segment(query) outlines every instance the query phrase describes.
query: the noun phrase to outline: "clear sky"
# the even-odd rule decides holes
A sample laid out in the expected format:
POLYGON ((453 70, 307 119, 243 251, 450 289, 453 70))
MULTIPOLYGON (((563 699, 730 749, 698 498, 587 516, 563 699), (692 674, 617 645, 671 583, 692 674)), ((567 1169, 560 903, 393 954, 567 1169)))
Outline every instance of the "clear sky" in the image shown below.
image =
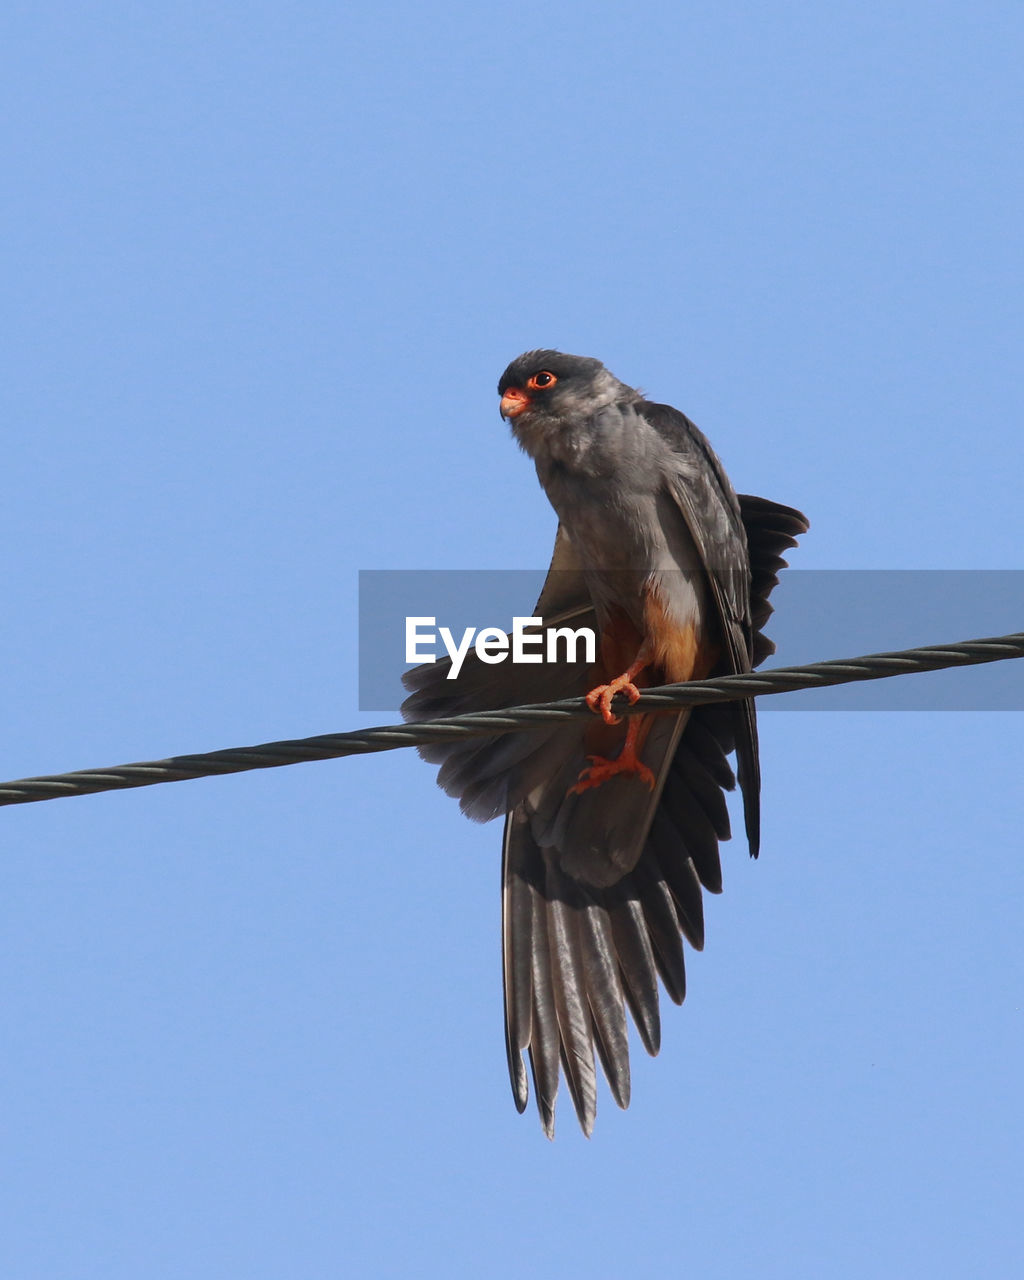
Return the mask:
MULTIPOLYGON (((805 568, 1021 568, 1024 12, 1018 3, 545 3, 9 3, 2 21, 3 257, 3 779, 343 729, 382 719, 357 711, 356 602, 359 569, 543 568, 555 517, 498 416, 495 380, 513 355, 541 344, 602 358, 619 377, 684 410, 711 436, 737 487, 802 507, 814 525, 793 562, 805 568)), ((764 708, 764 853, 725 848, 725 894, 709 902, 707 951, 690 959, 687 1005, 666 1008, 661 1058, 634 1049, 634 1103, 622 1114, 604 1092, 593 1140, 582 1139, 563 1095, 554 1145, 513 1108, 505 1073, 499 977, 499 827, 468 824, 411 751, 5 810, 0 815, 0 1273, 13 1280, 511 1276, 1010 1277, 1020 1276, 1024 988, 1021 713, 769 712, 764 708)))

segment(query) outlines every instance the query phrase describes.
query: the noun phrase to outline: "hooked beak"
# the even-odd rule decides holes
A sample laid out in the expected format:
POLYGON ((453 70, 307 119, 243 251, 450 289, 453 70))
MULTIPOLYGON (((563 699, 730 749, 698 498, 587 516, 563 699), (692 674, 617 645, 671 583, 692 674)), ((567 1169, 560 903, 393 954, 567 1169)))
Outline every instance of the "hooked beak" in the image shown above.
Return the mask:
POLYGON ((517 387, 510 387, 505 391, 500 403, 500 412, 502 417, 508 419, 514 418, 530 406, 531 400, 523 390, 517 387))

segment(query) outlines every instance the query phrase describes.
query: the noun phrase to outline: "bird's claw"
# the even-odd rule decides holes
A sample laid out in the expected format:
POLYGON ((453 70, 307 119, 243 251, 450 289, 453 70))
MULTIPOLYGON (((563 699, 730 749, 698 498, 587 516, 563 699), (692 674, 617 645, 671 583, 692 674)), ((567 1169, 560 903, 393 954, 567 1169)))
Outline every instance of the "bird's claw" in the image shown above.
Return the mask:
POLYGON ((622 717, 615 715, 611 708, 614 697, 619 693, 625 694, 631 704, 635 703, 641 695, 639 690, 630 677, 630 672, 617 677, 607 684, 597 686, 586 695, 585 700, 591 712, 600 713, 607 724, 614 725, 621 723, 622 717))
POLYGON ((636 774, 653 792, 656 782, 654 774, 638 757, 635 750, 627 746, 623 748, 618 758, 613 759, 592 755, 586 757, 590 763, 580 774, 577 781, 569 790, 569 794, 580 794, 587 789, 599 786, 612 777, 622 774, 636 774))

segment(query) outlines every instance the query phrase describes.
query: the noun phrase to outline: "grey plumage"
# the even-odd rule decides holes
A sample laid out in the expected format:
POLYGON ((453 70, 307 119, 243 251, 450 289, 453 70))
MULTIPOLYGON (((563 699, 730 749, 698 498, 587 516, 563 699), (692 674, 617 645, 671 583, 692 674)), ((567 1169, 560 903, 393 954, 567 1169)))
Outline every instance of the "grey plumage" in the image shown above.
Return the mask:
MULTIPOLYGON (((514 1099, 521 1112, 529 1099, 521 1052, 529 1056, 543 1128, 552 1136, 560 1064, 582 1127, 589 1135, 596 1111, 595 1051, 619 1106, 630 1100, 626 1007, 649 1054, 660 1048, 658 977, 676 1004, 685 998, 684 938, 698 951, 704 943, 702 892, 722 890, 718 843, 730 835, 723 792, 736 784, 726 755, 736 752, 750 852, 756 857, 759 843, 759 773, 754 703, 742 701, 645 718, 641 757, 655 777, 653 790, 637 773, 622 773, 580 791, 587 754, 612 755, 624 732, 595 722, 420 748, 424 758, 441 765, 438 782, 480 821, 506 814, 502 877, 506 1039, 514 1099)), ((762 634, 784 552, 808 526, 801 513, 759 498, 737 497, 709 443, 687 418, 672 407, 650 403, 591 359, 538 350, 511 363, 498 386, 516 438, 531 458, 560 521, 549 575, 534 613, 548 625, 593 626, 604 640, 596 671, 584 664, 486 665, 470 656, 457 681, 447 681, 448 662, 430 663, 406 673, 405 718, 419 719, 577 695, 621 673, 642 643, 650 658, 647 683, 749 670, 775 648, 762 634)))

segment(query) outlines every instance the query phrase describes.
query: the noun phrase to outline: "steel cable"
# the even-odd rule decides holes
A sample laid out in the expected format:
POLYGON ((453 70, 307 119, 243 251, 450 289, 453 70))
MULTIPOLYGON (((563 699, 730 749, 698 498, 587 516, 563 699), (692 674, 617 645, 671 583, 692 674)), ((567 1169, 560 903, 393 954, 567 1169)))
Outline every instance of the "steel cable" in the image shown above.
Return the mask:
MULTIPOLYGON (((468 714, 446 719, 387 726, 45 776, 0 783, 0 806, 131 788, 422 745, 455 738, 509 733, 592 716, 582 697, 468 714)), ((628 715, 698 704, 736 700, 1024 657, 1024 632, 1007 635, 897 651, 664 686, 643 691, 639 700, 631 706, 621 697, 616 700, 615 711, 628 715)))

